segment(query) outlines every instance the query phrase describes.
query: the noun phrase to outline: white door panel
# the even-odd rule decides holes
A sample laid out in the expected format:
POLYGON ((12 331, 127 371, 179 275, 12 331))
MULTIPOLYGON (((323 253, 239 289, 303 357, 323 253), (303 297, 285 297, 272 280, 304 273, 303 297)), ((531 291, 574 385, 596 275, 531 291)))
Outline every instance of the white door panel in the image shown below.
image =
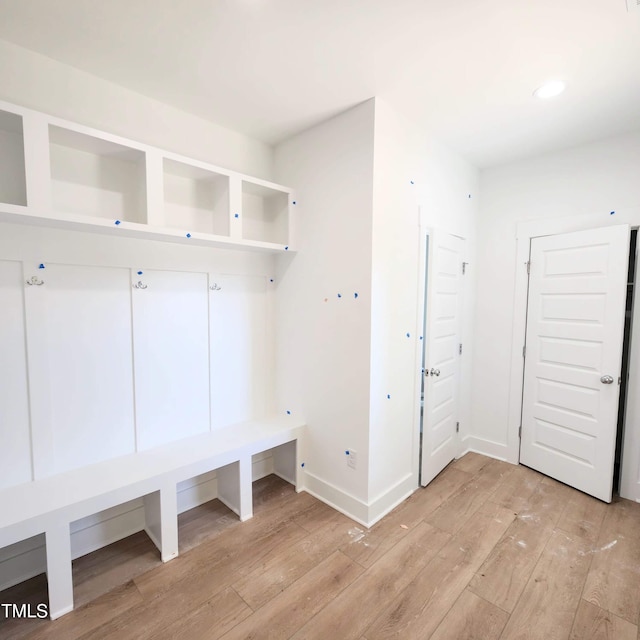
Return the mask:
POLYGON ((624 325, 629 242, 629 226, 620 226, 532 239, 523 405, 521 456, 522 463, 605 501, 611 501, 624 325), (613 384, 604 384, 600 378, 605 375, 613 376, 613 384))
POLYGON ((464 258, 464 240, 447 234, 434 233, 429 236, 428 263, 428 281, 426 295, 425 369, 423 413, 423 429, 421 481, 424 487, 456 456, 458 446, 456 429, 457 425, 460 356, 459 352, 462 309, 462 265, 464 258))

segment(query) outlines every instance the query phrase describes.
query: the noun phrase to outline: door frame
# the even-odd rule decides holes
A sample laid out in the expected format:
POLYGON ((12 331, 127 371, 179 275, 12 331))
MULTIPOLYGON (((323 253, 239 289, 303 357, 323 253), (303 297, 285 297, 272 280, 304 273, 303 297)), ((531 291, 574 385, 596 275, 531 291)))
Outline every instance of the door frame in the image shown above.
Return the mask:
MULTIPOLYGON (((520 442, 519 430, 521 425, 523 397, 524 363, 523 351, 526 335, 528 289, 528 275, 526 265, 529 259, 531 238, 629 223, 632 228, 640 227, 640 206, 612 212, 519 222, 516 227, 516 251, 514 300, 512 330, 511 361, 509 385, 509 405, 505 459, 514 464, 519 464, 520 442)), ((640 415, 640 322, 640 304, 636 304, 633 309, 628 388, 625 424, 630 425, 637 424, 636 429, 625 429, 623 437, 620 496, 640 502, 640 426, 638 422, 640 415)))
MULTIPOLYGON (((417 306, 415 330, 415 335, 424 337, 416 341, 416 373, 414 385, 414 452, 412 465, 417 486, 420 487, 421 460, 420 441, 420 430, 421 424, 420 407, 422 379, 424 374, 422 368, 422 356, 426 338, 423 334, 423 328, 427 312, 425 305, 428 265, 427 238, 432 238, 436 232, 451 235, 462 239, 465 243, 465 261, 469 259, 469 239, 452 229, 426 224, 423 218, 426 210, 420 206, 419 211, 420 220, 419 229, 419 240, 417 306)), ((467 425, 462 425, 457 440, 457 450, 454 458, 459 458, 466 450, 464 443, 463 428, 467 425)), ((466 310, 469 287, 465 285, 463 280, 462 294, 463 310, 466 310)), ((459 385, 461 387, 463 371, 460 362, 459 385)), ((464 337, 465 327, 461 326, 461 338, 464 345, 464 337)), ((459 402, 463 396, 459 392, 459 402)), ((469 347, 467 353, 471 352, 469 347)))

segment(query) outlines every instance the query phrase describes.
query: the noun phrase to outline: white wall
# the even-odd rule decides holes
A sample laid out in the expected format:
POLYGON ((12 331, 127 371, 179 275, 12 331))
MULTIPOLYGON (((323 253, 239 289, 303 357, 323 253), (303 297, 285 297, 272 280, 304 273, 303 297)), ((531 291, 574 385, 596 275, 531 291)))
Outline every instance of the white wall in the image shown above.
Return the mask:
POLYGON ((115 84, 28 50, 0 40, 0 99, 168 150, 230 169, 266 179, 272 179, 273 150, 268 145, 213 123, 179 110, 115 84))
POLYGON ((466 344, 461 371, 461 432, 464 437, 469 424, 470 384, 472 353, 470 337, 472 326, 468 310, 473 308, 473 271, 478 172, 462 159, 432 140, 423 128, 405 119, 385 101, 376 98, 372 299, 372 323, 370 499, 373 504, 397 487, 397 497, 412 486, 417 487, 417 465, 418 461, 416 412, 420 399, 416 394, 416 381, 421 374, 421 330, 415 322, 422 315, 418 311, 424 265, 420 263, 421 236, 428 229, 439 229, 465 238, 469 268, 465 284, 465 321, 462 340, 466 344))
POLYGON ((307 489, 363 521, 367 521, 371 280, 374 102, 368 101, 281 144, 275 152, 276 180, 295 186, 297 203, 294 209, 297 253, 282 262, 277 283, 277 299, 278 399, 282 408, 305 416, 309 429, 303 483, 307 489), (345 452, 354 448, 358 457, 358 470, 347 469, 345 452))
MULTIPOLYGON (((475 201, 468 194, 477 191, 477 172, 458 157, 429 140, 428 135, 398 115, 391 106, 376 98, 295 137, 276 148, 276 179, 295 186, 297 204, 295 208, 298 254, 289 258, 278 278, 278 355, 279 403, 305 415, 310 433, 305 459, 305 488, 367 525, 374 522, 416 488, 418 462, 415 382, 420 368, 418 318, 419 283, 420 214, 423 210, 423 223, 465 237, 473 253, 475 201), (357 470, 348 468, 345 450, 357 451, 357 470)), ((463 375, 466 393, 464 412, 468 416, 471 352, 469 348, 463 375)), ((464 330, 469 338, 471 320, 464 330)))
POLYGON ((478 282, 474 340, 475 348, 472 405, 474 445, 478 450, 507 458, 511 452, 507 448, 509 385, 515 276, 516 264, 516 224, 520 221, 568 216, 602 216, 603 225, 611 222, 610 212, 640 206, 640 133, 607 140, 483 171, 481 175, 481 204, 478 231, 478 282))

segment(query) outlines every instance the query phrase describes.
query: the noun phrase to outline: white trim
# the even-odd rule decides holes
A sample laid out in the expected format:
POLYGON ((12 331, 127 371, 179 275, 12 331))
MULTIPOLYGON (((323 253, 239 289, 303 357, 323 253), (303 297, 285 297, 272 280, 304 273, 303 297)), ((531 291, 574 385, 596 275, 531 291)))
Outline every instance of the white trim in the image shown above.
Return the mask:
POLYGON ((471 435, 462 438, 462 448, 460 454, 456 457, 459 458, 469 452, 474 452, 500 460, 514 464, 518 464, 509 458, 509 451, 507 445, 471 435))
MULTIPOLYGON (((528 280, 525 264, 528 260, 531 238, 624 224, 628 224, 633 227, 640 227, 640 207, 632 207, 612 212, 524 221, 517 224, 516 231, 516 240, 517 246, 515 267, 516 271, 512 331, 511 370, 509 382, 509 408, 506 453, 505 459, 509 462, 519 463, 519 432, 522 403, 522 391, 524 368, 522 353, 525 338, 527 291, 528 280)), ((620 496, 640 501, 640 454, 638 450, 640 443, 640 433, 626 428, 624 436, 620 496)), ((637 333, 640 327, 640 317, 632 328, 629 390, 640 385, 636 372, 636 365, 640 365, 640 346, 637 333)), ((627 403, 626 425, 639 425, 640 413, 640 403, 634 399, 638 394, 629 393, 627 403)), ((634 315, 637 319, 640 314, 637 304, 634 315)), ((636 427, 635 431, 639 431, 640 427, 636 427)))

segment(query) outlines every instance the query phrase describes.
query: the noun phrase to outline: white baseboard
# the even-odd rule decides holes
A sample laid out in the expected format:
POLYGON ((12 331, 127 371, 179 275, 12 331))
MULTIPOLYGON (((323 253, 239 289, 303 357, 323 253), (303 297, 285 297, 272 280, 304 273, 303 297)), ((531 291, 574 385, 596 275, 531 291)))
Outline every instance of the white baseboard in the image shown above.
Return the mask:
POLYGON ((360 524, 368 528, 372 526, 409 496, 418 488, 417 481, 413 474, 409 474, 388 490, 369 503, 363 501, 325 481, 311 473, 305 472, 303 483, 304 490, 323 502, 360 524))
POLYGON ((381 519, 411 495, 418 489, 418 480, 413 473, 409 473, 392 487, 370 503, 369 508, 369 522, 368 526, 370 527, 381 519))
POLYGON ((514 464, 518 464, 518 451, 514 452, 506 445, 474 436, 466 436, 462 442, 462 450, 459 457, 468 452, 475 452, 496 459, 514 464))
MULTIPOLYGON (((79 520, 71 524, 71 549, 73 560, 145 529, 145 522, 143 500, 140 498, 79 520)), ((0 549, 0 591, 43 573, 46 571, 46 556, 44 535, 40 535, 0 549)), ((215 471, 188 480, 179 484, 177 490, 178 512, 182 513, 207 502, 217 497, 217 483, 215 471)), ((257 480, 273 473, 273 459, 270 451, 254 456, 252 467, 253 481, 257 480)))

